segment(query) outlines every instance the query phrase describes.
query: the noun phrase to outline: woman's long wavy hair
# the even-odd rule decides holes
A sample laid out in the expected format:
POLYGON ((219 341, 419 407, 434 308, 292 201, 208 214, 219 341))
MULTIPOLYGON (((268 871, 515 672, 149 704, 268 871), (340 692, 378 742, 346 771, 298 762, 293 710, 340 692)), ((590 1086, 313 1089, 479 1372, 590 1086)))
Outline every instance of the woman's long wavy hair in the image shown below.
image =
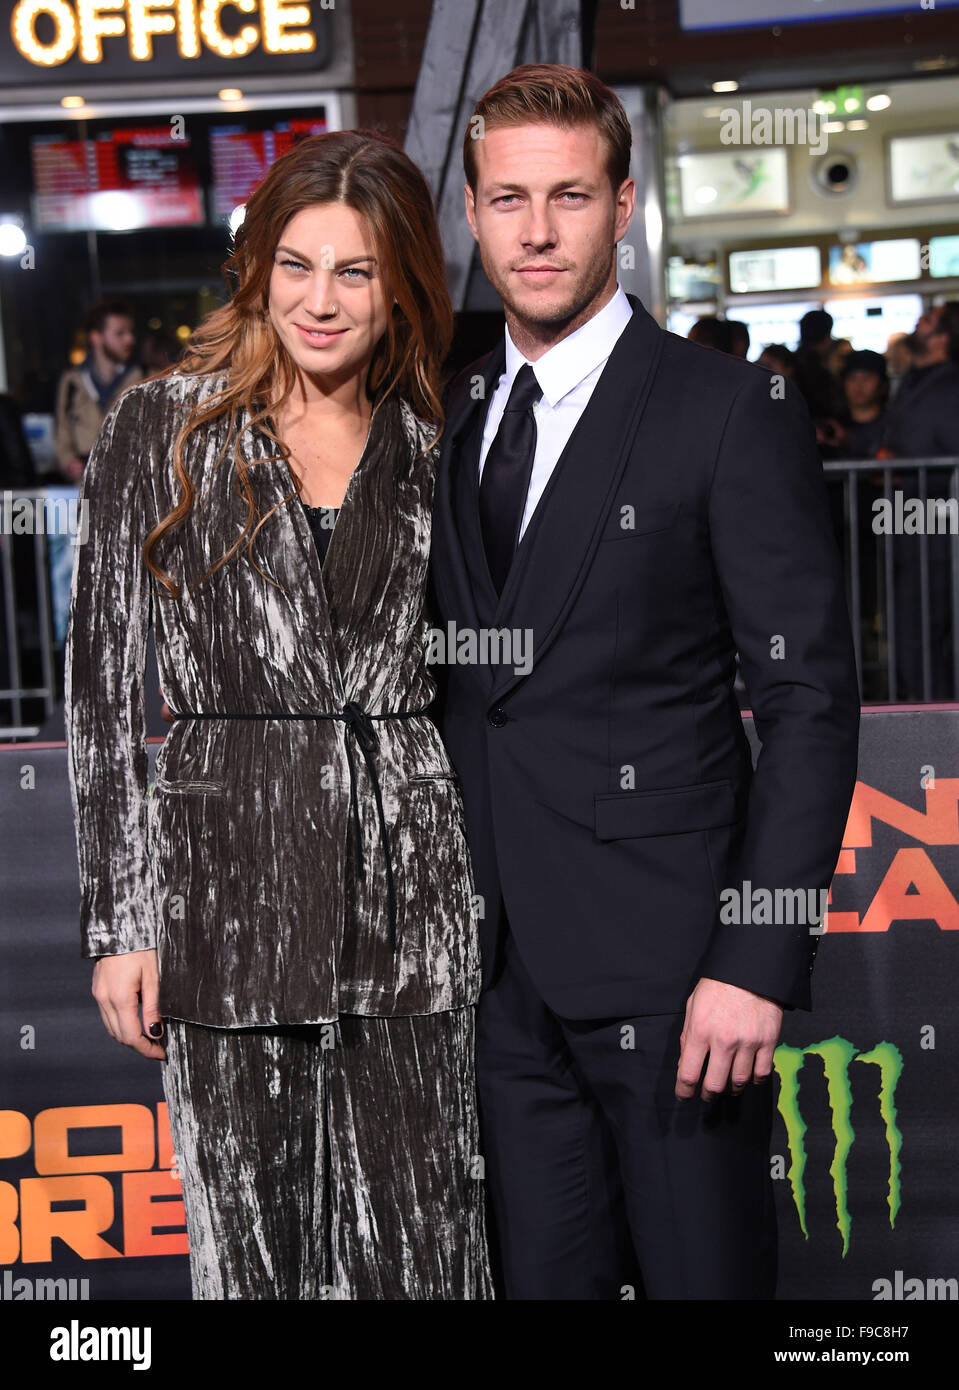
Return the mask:
POLYGON ((232 438, 236 490, 249 506, 244 530, 229 551, 196 582, 201 582, 228 560, 248 536, 247 551, 252 564, 252 545, 259 530, 276 508, 259 517, 235 422, 242 411, 250 412, 249 428, 259 427, 281 450, 269 460, 289 459, 290 450, 271 429, 267 417, 289 400, 298 379, 295 364, 276 333, 268 312, 269 286, 276 248, 291 217, 316 204, 344 203, 364 218, 374 245, 386 303, 393 303, 385 332, 372 355, 366 386, 376 411, 393 390, 406 399, 416 415, 439 428, 429 447, 436 444, 442 427, 441 369, 453 336, 453 313, 445 283, 443 251, 431 193, 422 173, 394 140, 374 131, 334 131, 303 139, 275 162, 246 204, 244 221, 235 233, 233 251, 222 268, 233 289, 231 301, 207 315, 192 333, 179 360, 151 378, 228 372, 228 386, 195 407, 176 438, 173 465, 180 493, 177 505, 150 533, 144 544, 144 562, 171 598, 180 599, 181 589, 152 557, 161 539, 185 520, 194 505, 195 485, 184 463, 185 444, 193 432, 228 414, 229 424, 215 467, 220 465, 232 438))

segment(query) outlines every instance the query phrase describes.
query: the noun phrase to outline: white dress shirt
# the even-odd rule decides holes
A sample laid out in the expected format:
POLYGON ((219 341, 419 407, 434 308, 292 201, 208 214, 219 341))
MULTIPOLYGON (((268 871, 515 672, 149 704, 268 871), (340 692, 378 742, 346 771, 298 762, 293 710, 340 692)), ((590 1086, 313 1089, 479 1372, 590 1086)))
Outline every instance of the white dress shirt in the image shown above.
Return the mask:
MULTIPOLYGON (((534 407, 537 436, 531 478, 519 535, 521 539, 571 434, 588 402, 612 349, 632 315, 632 309, 622 287, 617 284, 616 291, 608 303, 583 325, 553 346, 531 365, 543 395, 534 407)), ((514 344, 507 326, 505 368, 498 381, 488 409, 480 452, 479 475, 481 479, 486 456, 499 427, 515 378, 527 360, 514 344)))

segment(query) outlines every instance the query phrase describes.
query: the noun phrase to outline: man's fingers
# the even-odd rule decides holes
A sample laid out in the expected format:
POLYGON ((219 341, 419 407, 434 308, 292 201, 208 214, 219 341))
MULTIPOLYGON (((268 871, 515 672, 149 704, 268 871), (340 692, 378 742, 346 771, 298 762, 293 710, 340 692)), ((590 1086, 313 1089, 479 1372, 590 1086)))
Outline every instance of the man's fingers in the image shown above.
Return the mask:
POLYGON ((730 1070, 730 1088, 733 1094, 739 1095, 746 1087, 754 1076, 755 1054, 753 1047, 747 1046, 741 1046, 735 1053, 730 1070))
POLYGON ((695 1094, 702 1071, 707 1049, 704 1041, 694 1034, 684 1034, 678 1067, 675 1093, 678 1098, 689 1099, 695 1094))
POLYGON ((713 1099, 724 1091, 729 1083, 732 1064, 737 1053, 733 1047, 711 1040, 709 1048, 709 1063, 700 1092, 701 1099, 708 1101, 713 1099))
POLYGON ((759 1084, 769 1079, 773 1069, 776 1043, 772 1042, 763 1045, 757 1050, 753 1067, 752 1081, 759 1084))

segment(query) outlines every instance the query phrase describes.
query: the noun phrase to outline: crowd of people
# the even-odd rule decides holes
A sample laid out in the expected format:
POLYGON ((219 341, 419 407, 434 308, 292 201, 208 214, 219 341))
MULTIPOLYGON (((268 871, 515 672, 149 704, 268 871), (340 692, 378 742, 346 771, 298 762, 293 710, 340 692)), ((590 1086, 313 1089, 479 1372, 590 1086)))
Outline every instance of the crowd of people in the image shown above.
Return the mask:
MULTIPOLYGON (((797 385, 809 408, 822 460, 959 460, 959 300, 924 309, 912 333, 892 335, 885 353, 855 349, 848 339, 833 337, 834 318, 824 309, 811 310, 800 320, 797 350, 780 343, 765 345, 756 362, 797 385)), ((915 534, 891 534, 892 584, 890 593, 885 570, 884 537, 874 533, 872 504, 886 492, 884 474, 870 470, 856 475, 859 500, 858 525, 853 527, 842 475, 829 481, 835 531, 858 575, 861 606, 859 621, 864 657, 863 698, 912 701, 957 699, 953 669, 953 622, 950 596, 953 534, 936 532, 925 536, 925 564, 915 534), (889 681, 888 668, 894 668, 895 684, 889 681)), ((943 462, 920 475, 917 465, 892 472, 891 486, 911 497, 947 499, 954 495, 952 464, 943 462)), ((745 358, 751 343, 746 324, 707 316, 694 323, 688 337, 706 346, 745 358)))
MULTIPOLYGON (((893 334, 884 353, 855 349, 849 339, 833 337, 834 318, 824 309, 810 310, 799 322, 799 346, 794 350, 781 343, 767 344, 756 359, 758 364, 797 383, 814 422, 823 460, 959 457, 959 300, 924 310, 911 334, 893 334)), ((712 348, 746 358, 751 344, 746 323, 706 315, 693 325, 688 338, 712 348)))

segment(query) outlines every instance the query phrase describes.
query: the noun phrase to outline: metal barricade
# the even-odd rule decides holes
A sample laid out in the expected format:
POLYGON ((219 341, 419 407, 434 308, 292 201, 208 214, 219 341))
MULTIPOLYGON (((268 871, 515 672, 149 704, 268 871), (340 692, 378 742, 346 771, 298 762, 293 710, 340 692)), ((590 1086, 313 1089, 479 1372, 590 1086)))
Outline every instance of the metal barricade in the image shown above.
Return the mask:
POLYGON ((25 704, 41 700, 45 719, 52 714, 63 693, 57 686, 56 645, 51 585, 47 522, 52 492, 62 493, 64 489, 18 487, 5 489, 0 496, 3 523, 0 529, 0 588, 2 592, 3 642, 0 664, 0 737, 10 739, 35 737, 41 725, 26 721, 25 704), (44 525, 18 531, 14 521, 21 498, 44 517, 44 525), (25 630, 33 639, 38 653, 40 684, 25 684, 27 660, 24 639, 25 630), (30 575, 30 582, 24 585, 24 575, 30 575), (33 550, 29 559, 23 552, 33 550))
POLYGON ((828 461, 823 466, 830 491, 841 489, 841 539, 862 699, 869 703, 959 701, 959 458, 938 458, 828 461))

